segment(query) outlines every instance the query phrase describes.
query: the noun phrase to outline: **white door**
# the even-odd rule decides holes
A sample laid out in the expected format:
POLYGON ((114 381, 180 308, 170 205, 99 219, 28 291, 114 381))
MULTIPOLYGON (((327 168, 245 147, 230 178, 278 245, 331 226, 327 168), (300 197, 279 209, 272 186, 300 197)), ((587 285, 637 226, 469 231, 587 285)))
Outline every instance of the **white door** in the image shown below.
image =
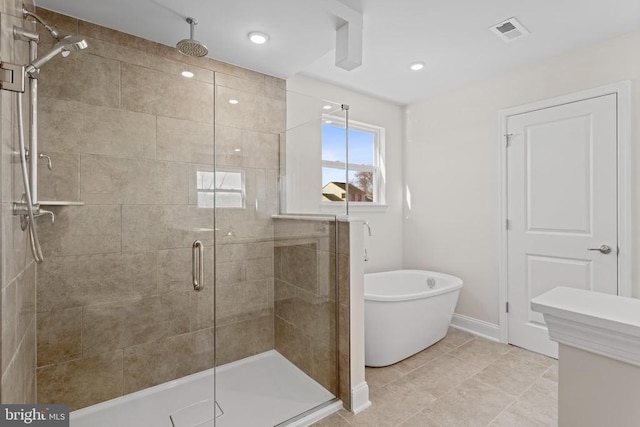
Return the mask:
POLYGON ((612 94, 507 117, 508 139, 507 159, 508 181, 508 335, 509 343, 557 358, 557 343, 550 341, 542 315, 531 310, 529 300, 558 286, 567 286, 617 295, 617 253, 617 120, 616 95, 612 94))

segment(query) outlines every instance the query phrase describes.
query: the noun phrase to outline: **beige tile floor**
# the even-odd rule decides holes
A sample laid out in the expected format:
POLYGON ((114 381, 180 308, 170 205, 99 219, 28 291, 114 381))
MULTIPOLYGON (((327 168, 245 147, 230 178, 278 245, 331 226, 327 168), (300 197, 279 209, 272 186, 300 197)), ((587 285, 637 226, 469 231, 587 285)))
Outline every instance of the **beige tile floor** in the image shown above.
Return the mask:
POLYGON ((366 379, 370 388, 371 407, 356 416, 344 410, 315 424, 319 427, 364 426, 380 427, 389 426, 433 427, 464 426, 518 427, 541 426, 557 426, 557 362, 553 359, 512 346, 494 342, 451 328, 444 339, 427 349, 399 363, 383 368, 366 368, 366 379))

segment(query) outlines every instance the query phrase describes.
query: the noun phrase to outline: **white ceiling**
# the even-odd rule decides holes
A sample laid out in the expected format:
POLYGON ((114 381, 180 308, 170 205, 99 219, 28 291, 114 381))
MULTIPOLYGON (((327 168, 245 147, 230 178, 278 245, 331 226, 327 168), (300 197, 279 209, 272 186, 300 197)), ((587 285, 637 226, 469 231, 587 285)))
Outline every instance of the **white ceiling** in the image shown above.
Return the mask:
POLYGON ((340 21, 333 13, 336 0, 42 0, 37 5, 108 27, 170 45, 189 36, 189 26, 184 20, 189 15, 199 20, 194 37, 209 46, 210 57, 283 78, 299 73, 401 104, 408 104, 463 85, 527 65, 542 59, 640 29, 640 0, 339 0, 364 14, 363 65, 350 72, 334 66, 335 29, 340 21), (533 34, 506 45, 487 29, 513 15, 533 34), (247 40, 247 32, 258 29, 271 35, 270 43, 262 46, 254 45, 247 40), (413 73, 408 67, 413 61, 424 61, 427 65, 423 71, 413 73))

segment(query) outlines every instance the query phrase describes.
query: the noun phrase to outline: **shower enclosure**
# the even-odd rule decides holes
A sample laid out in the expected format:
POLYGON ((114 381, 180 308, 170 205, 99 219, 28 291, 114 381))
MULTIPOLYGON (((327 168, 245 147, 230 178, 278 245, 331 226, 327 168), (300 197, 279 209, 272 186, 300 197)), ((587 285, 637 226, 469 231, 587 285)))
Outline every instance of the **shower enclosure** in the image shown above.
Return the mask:
MULTIPOLYGON (((39 34, 38 55, 49 59, 38 75, 38 135, 40 156, 32 156, 28 175, 37 185, 40 213, 49 209, 56 218, 53 225, 48 217, 35 218, 44 261, 36 266, 28 248, 30 240, 9 208, 25 194, 20 168, 15 95, 2 90, 2 302, 2 403, 66 403, 74 412, 71 425, 205 425, 228 426, 294 424, 318 408, 330 408, 338 396, 348 405, 348 317, 340 306, 344 296, 344 228, 335 215, 319 215, 321 192, 319 186, 307 194, 301 186, 305 165, 304 150, 316 148, 322 122, 329 115, 347 122, 343 105, 308 99, 300 104, 309 109, 287 115, 287 102, 293 102, 281 80, 206 58, 187 57, 172 48, 42 9, 36 11, 49 26, 36 26, 15 7, 0 11, 2 24, 23 26, 39 34), (77 33, 90 47, 67 57, 49 55, 61 46, 49 35, 51 27, 63 36, 77 33), (316 208, 294 205, 297 200, 316 200, 316 208), (194 78, 184 78, 182 71, 190 71, 194 78)), ((2 57, 24 65, 30 63, 27 43, 2 33, 2 57)))

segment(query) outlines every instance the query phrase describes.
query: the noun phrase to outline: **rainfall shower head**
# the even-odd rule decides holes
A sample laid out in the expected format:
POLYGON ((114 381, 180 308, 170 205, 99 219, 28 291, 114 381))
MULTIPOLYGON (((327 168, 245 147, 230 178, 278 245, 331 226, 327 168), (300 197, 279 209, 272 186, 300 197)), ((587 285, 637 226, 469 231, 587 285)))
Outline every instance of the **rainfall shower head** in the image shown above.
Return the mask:
POLYGON ((190 18, 185 19, 190 25, 190 38, 179 41, 176 46, 179 52, 188 56, 201 57, 208 55, 208 48, 202 43, 194 39, 194 28, 197 23, 196 19, 190 18))
POLYGON ((57 55, 61 54, 66 57, 73 50, 82 50, 88 47, 86 40, 81 36, 71 34, 73 35, 68 35, 55 44, 51 50, 38 58, 26 67, 25 71, 28 75, 32 76, 38 72, 41 67, 57 55))

